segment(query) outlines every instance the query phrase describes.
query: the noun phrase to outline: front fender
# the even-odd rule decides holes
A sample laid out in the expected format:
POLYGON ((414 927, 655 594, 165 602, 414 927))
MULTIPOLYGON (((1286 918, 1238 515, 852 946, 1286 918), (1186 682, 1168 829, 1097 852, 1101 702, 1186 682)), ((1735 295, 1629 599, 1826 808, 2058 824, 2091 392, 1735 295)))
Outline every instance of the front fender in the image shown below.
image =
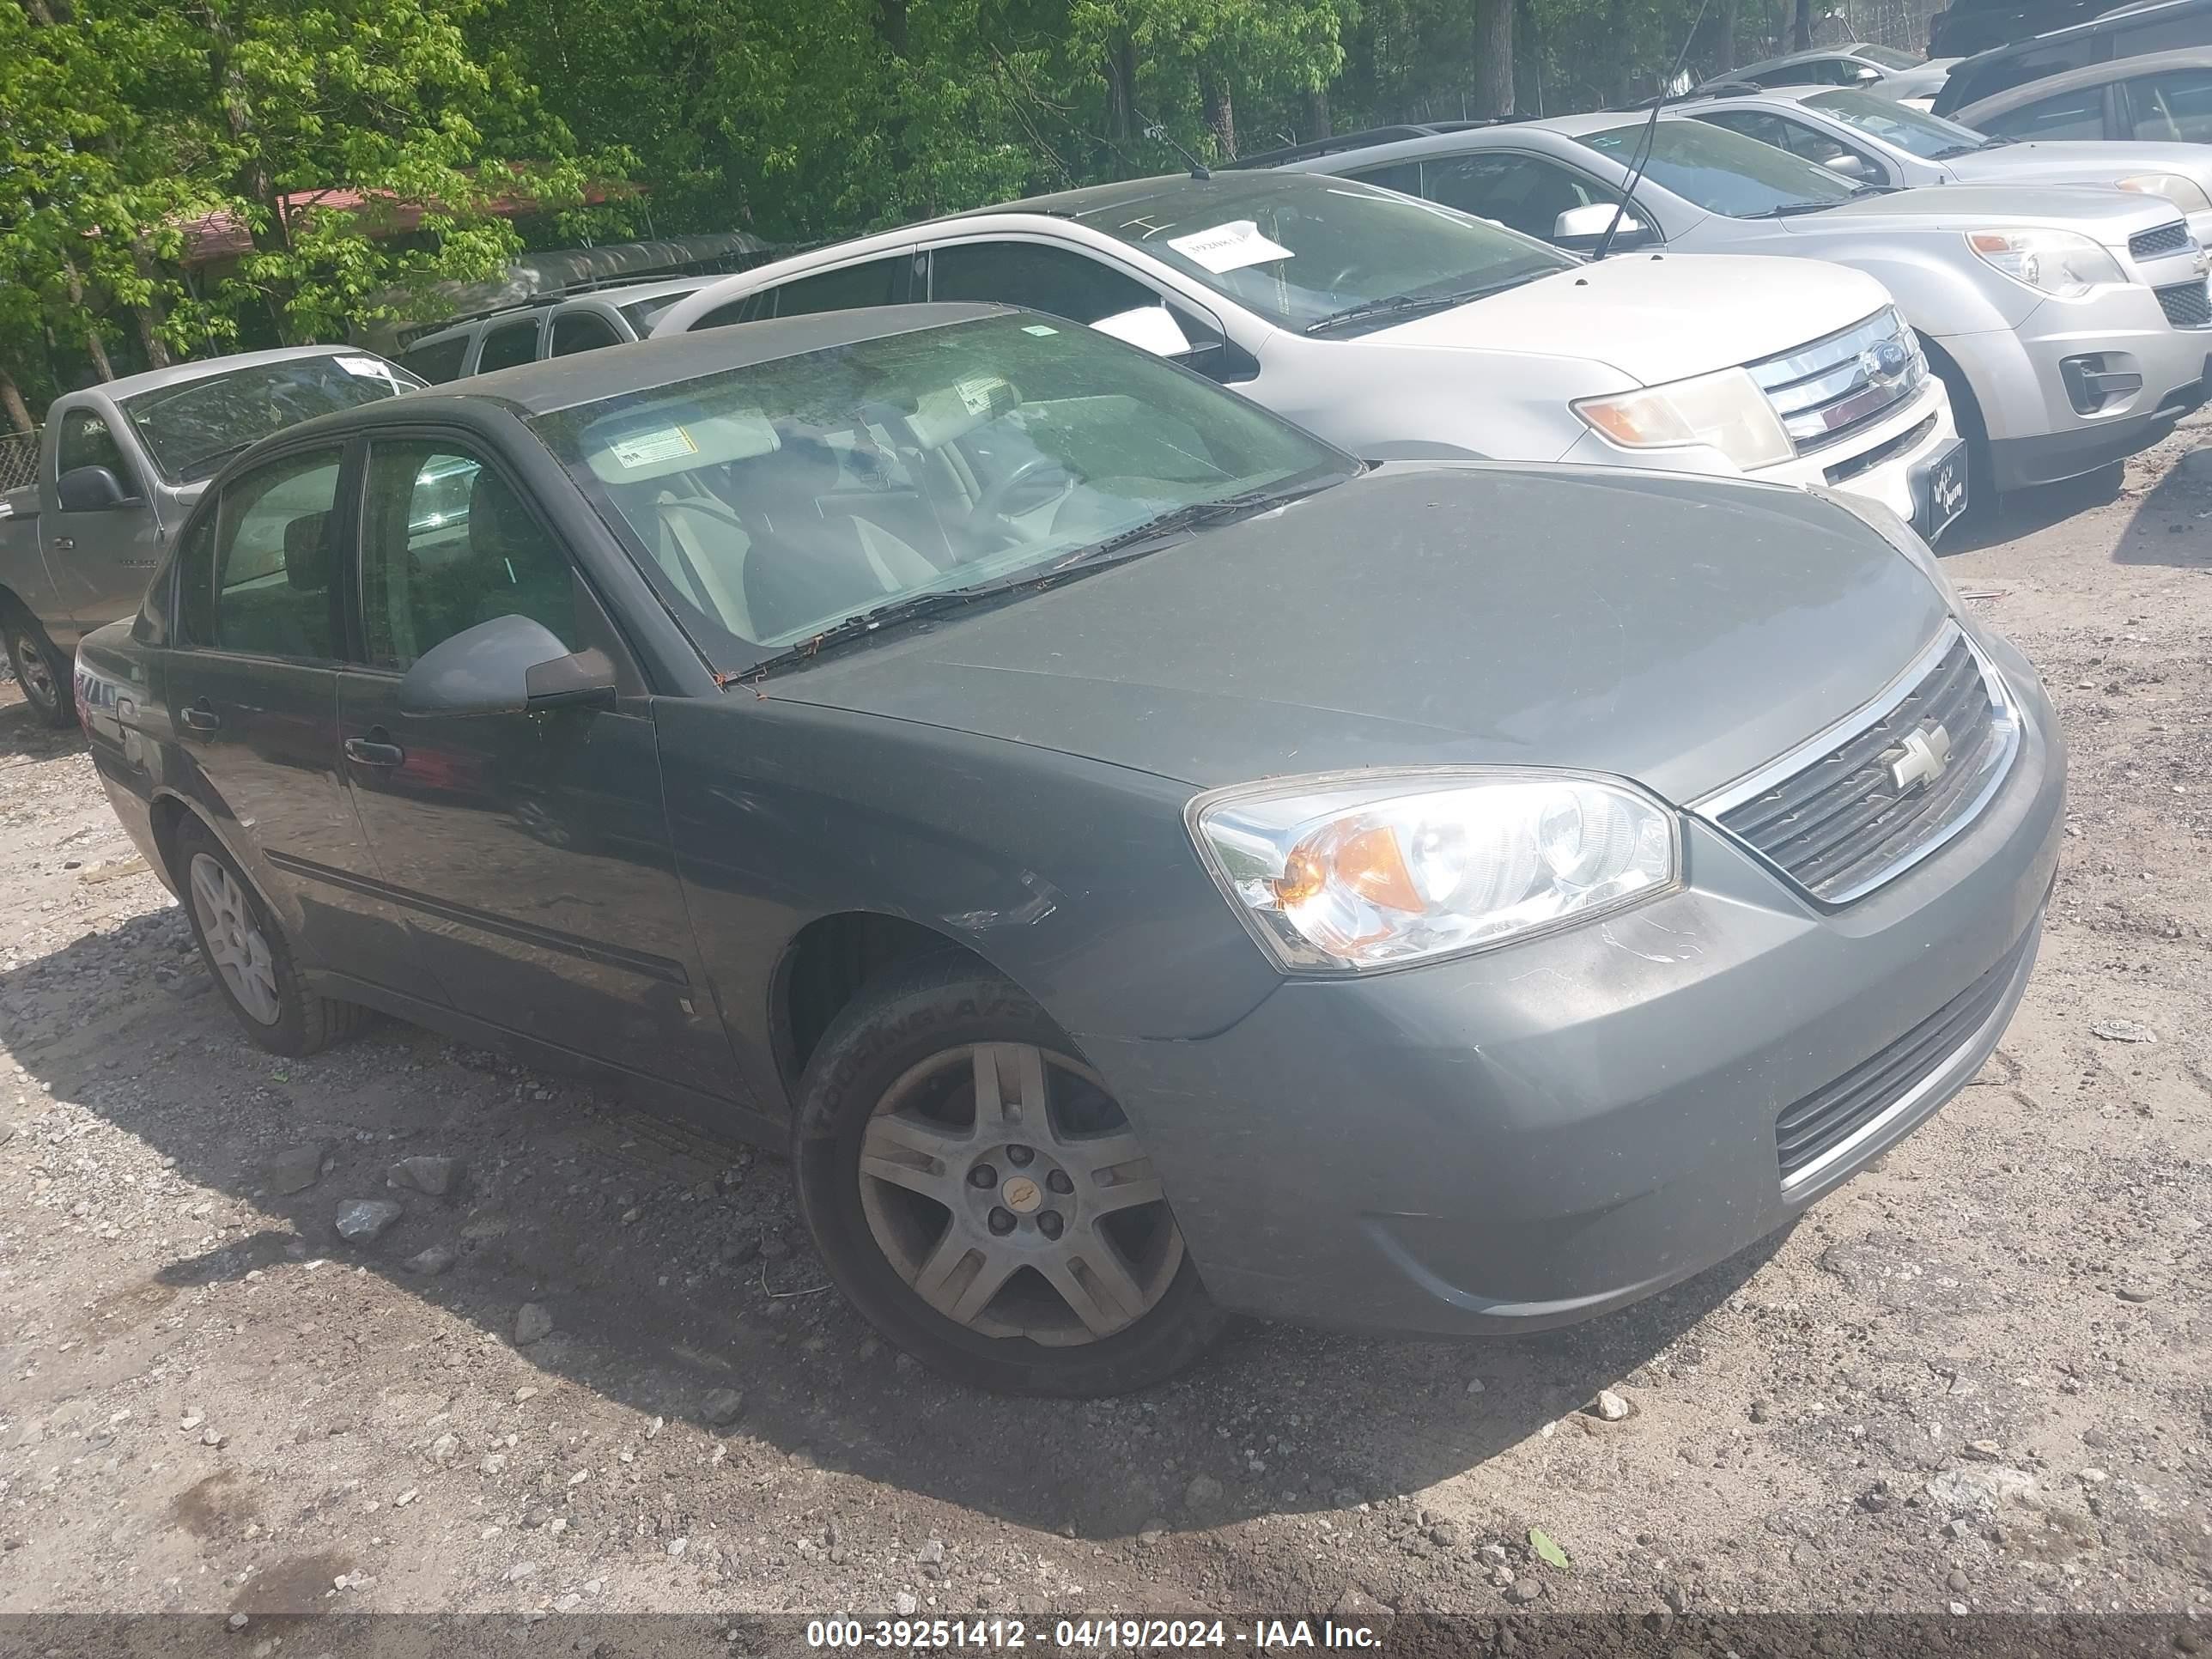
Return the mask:
POLYGON ((1966 247, 1963 230, 1956 234, 1950 248, 1938 249, 1924 241, 1885 242, 1879 238, 1852 243, 1826 255, 1876 277, 1887 287, 1907 320, 1921 333, 1939 338, 2018 328, 2040 304, 2042 296, 1979 263, 1966 247))

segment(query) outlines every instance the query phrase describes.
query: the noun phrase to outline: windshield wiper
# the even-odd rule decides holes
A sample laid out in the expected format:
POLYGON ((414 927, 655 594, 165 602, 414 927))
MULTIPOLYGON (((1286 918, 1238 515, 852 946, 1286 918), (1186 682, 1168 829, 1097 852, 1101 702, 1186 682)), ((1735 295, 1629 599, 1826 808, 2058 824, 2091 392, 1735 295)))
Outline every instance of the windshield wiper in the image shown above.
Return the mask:
POLYGON ((886 628, 958 607, 1006 589, 1008 583, 987 583, 970 587, 916 593, 833 623, 800 642, 747 667, 734 678, 745 679, 790 663, 805 660, 851 640, 881 631, 886 628))
POLYGON ((200 478, 211 477, 229 459, 260 441, 258 435, 229 445, 194 459, 179 469, 179 482, 191 482, 200 478))
POLYGON ((1976 153, 1992 145, 1988 141, 1981 143, 1961 143, 1951 145, 1934 152, 1929 159, 1943 160, 1964 155, 1976 153))
POLYGON ((1430 311, 1446 309, 1522 285, 1547 273, 1540 271, 1520 275, 1473 288, 1441 295, 1404 295, 1364 301, 1327 316, 1307 326, 1304 331, 1310 336, 1342 325, 1385 316, 1407 316, 1430 311))
POLYGON ((1759 212, 1741 216, 1749 219, 1774 219, 1826 210, 1841 204, 1836 202, 1811 201, 1787 203, 1759 212))
POLYGON ((1215 501, 1194 503, 1172 510, 1067 556, 1043 570, 1009 580, 1006 586, 1020 586, 1044 580, 1071 569, 1109 562, 1136 550, 1152 550, 1146 545, 1183 531, 1224 524, 1281 506, 1328 487, 1334 479, 1290 488, 1273 486, 1215 501))

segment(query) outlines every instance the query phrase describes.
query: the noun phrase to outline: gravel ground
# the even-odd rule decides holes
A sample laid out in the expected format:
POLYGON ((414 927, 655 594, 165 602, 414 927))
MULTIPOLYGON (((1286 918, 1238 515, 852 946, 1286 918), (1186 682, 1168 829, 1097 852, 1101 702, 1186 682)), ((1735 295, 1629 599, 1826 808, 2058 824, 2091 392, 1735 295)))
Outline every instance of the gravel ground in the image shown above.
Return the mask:
POLYGON ((2211 1635, 2212 1082, 2206 1024, 2212 885, 2212 425, 2197 423, 2126 468, 2015 503, 1946 560, 1955 582, 2038 660, 2062 709, 2073 752, 2073 821, 2041 966, 2002 1051, 1939 1119, 1776 1242, 1622 1316, 1534 1340, 1395 1344, 1254 1327, 1184 1381, 1144 1396, 1080 1406, 979 1398, 896 1358, 824 1285, 777 1159, 669 1127, 586 1086, 390 1023, 321 1059, 286 1064, 246 1045, 191 953, 183 917, 115 827, 76 734, 49 734, 0 686, 0 1611, 703 1611, 966 1614, 1013 1610, 1599 1612, 1658 1618, 1728 1610, 2129 1611, 2154 1615, 2184 1650, 2211 1635), (398 1206, 373 1243, 346 1243, 333 1223, 357 1199, 398 1206))

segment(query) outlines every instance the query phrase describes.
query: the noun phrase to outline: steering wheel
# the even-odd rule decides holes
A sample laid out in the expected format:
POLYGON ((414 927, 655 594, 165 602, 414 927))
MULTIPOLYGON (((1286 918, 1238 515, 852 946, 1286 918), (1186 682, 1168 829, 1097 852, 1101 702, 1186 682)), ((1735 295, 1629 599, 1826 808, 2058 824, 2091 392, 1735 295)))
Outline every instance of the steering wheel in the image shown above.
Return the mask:
POLYGON ((1063 499, 1073 490, 1078 481, 1063 463, 1050 456, 1037 454, 1016 465, 1010 472, 986 489, 969 513, 969 526, 979 532, 995 526, 1004 527, 1006 521, 1006 504, 1017 490, 1043 473, 1060 474, 1059 496, 1063 499))

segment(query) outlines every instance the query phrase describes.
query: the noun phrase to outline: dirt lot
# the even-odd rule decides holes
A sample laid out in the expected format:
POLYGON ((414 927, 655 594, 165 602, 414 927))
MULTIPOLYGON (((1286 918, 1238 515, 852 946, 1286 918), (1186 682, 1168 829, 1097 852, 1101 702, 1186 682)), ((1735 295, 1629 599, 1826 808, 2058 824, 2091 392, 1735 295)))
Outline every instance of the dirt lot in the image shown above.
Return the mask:
POLYGON ((392 1024, 310 1063, 276 1062, 243 1041, 191 952, 181 912, 131 858, 74 736, 46 733, 0 686, 0 1611, 618 1610, 862 1612, 1598 1608, 1637 1615, 1724 1609, 2110 1610, 2154 1613, 2180 1649, 2212 1638, 2212 424, 2197 424, 2127 468, 2022 502, 1952 550, 1953 579, 2039 662, 2063 711, 2073 755, 2073 821, 2041 966, 2001 1054, 1933 1124, 1771 1245, 1620 1317, 1514 1345, 1393 1344, 1252 1328, 1187 1380, 1147 1396, 1077 1406, 978 1398, 895 1358, 823 1285, 776 1159, 692 1137, 572 1082, 392 1024), (333 1232, 345 1200, 391 1198, 405 1213, 368 1249, 333 1232), (444 1196, 386 1185, 394 1162, 419 1155, 461 1161, 444 1196), (1565 1569, 1531 1558, 1532 1526, 1571 1558, 1565 1569), (1583 1409, 1604 1389, 1628 1408, 1617 1422, 1583 1409))

